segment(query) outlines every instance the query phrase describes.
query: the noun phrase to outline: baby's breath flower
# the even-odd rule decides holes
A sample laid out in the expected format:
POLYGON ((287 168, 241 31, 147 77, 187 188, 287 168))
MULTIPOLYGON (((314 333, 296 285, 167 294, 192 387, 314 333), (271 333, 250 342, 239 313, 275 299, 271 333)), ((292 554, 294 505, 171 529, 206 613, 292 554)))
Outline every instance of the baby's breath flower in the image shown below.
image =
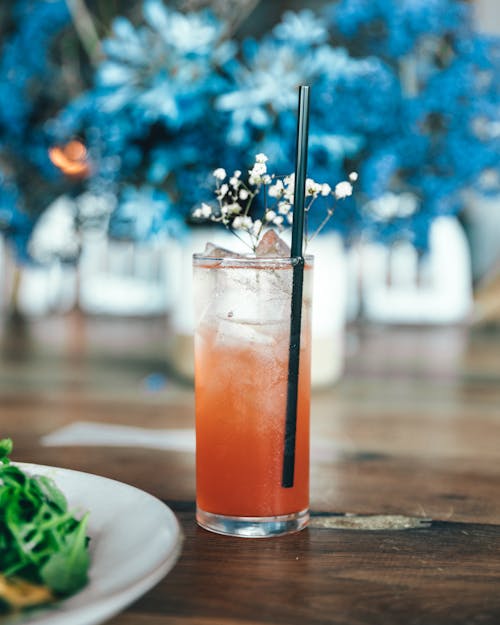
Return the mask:
POLYGON ((222 184, 220 188, 216 192, 219 197, 222 198, 226 195, 229 189, 229 188, 228 184, 224 183, 226 184, 222 184))
POLYGON ((308 178, 306 181, 306 195, 311 195, 309 196, 317 197, 321 191, 321 185, 317 183, 312 179, 308 178))
POLYGON ((289 213, 291 209, 291 204, 285 201, 281 201, 278 205, 278 212, 283 215, 285 215, 289 213))
MULTIPOLYGON (((193 211, 192 217, 196 219, 205 219, 223 224, 229 229, 235 231, 246 231, 251 243, 252 249, 256 250, 262 235, 271 227, 281 231, 293 223, 293 214, 295 177, 293 173, 282 178, 267 172, 267 155, 260 153, 255 156, 255 161, 252 168, 248 170, 248 179, 241 180, 242 172, 236 169, 230 177, 224 168, 214 169, 213 174, 217 181, 214 192, 218 202, 218 208, 212 208, 209 204, 203 203, 193 211), (255 221, 247 214, 251 208, 253 200, 262 190, 264 185, 264 215, 255 221)), ((335 200, 340 200, 352 195, 353 189, 351 182, 355 182, 359 176, 356 172, 351 172, 346 180, 339 182, 334 189, 327 183, 319 183, 310 178, 306 179, 305 190, 308 200, 305 210, 309 211, 320 195, 324 198, 317 201, 316 206, 327 201, 327 196, 333 196, 328 200, 332 205, 325 208, 325 217, 313 235, 306 240, 310 241, 321 231, 333 214, 336 204, 335 200)), ((243 239, 244 235, 237 235, 243 239)))
POLYGON ((221 181, 225 179, 227 174, 224 168, 218 168, 213 171, 213 175, 216 179, 221 180, 221 181))
POLYGON ((262 228, 262 221, 259 219, 258 219, 254 221, 251 231, 253 236, 257 236, 256 237, 259 235, 262 228))
POLYGON ((335 186, 335 190, 334 194, 337 199, 343 199, 347 197, 352 195, 353 188, 351 183, 347 181, 342 181, 335 186))
POLYGON ((212 207, 209 205, 205 203, 202 203, 200 210, 201 212, 201 216, 204 218, 209 218, 212 213, 212 207))
POLYGON ((225 205, 227 210, 227 214, 237 214, 241 212, 242 211, 242 207, 237 202, 233 202, 226 205, 225 205))
POLYGON ((237 229, 251 230, 253 225, 253 220, 248 216, 239 216, 235 217, 232 223, 232 228, 237 229))
POLYGON ((200 207, 196 208, 191 215, 195 218, 203 219, 207 219, 211 217, 212 215, 212 207, 206 203, 202 203, 200 207))
POLYGON ((281 180, 277 180, 275 184, 269 187, 268 192, 269 196, 272 197, 278 198, 282 197, 282 196, 284 192, 284 186, 282 181, 281 180))
POLYGON ((293 205, 294 203, 294 195, 295 175, 291 173, 291 175, 284 178, 285 189, 283 195, 288 202, 293 205))
POLYGON ((267 167, 264 163, 256 162, 253 167, 249 172, 250 176, 254 176, 256 177, 261 176, 267 172, 267 167))
POLYGON ((264 174, 266 174, 267 170, 265 163, 256 162, 251 170, 249 170, 249 183, 252 185, 258 185, 262 184, 264 174))

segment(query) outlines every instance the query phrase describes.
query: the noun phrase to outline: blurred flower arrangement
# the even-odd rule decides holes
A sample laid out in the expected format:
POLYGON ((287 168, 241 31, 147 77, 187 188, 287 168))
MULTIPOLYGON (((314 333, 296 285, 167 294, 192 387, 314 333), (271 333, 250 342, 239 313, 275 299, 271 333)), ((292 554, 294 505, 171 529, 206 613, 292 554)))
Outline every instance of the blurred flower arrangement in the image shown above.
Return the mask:
MULTIPOLYGON (((340 0, 318 15, 309 10, 285 13, 280 23, 260 39, 235 39, 235 16, 253 8, 257 1, 216 2, 211 12, 199 2, 185 2, 185 11, 172 9, 160 0, 142 0, 140 16, 115 16, 108 31, 99 25, 100 40, 88 42, 99 0, 85 5, 83 0, 18 0, 0 8, 3 39, 0 56, 0 229, 26 259, 34 225, 56 197, 70 198, 69 209, 77 233, 88 227, 106 229, 110 237, 142 242, 167 234, 179 237, 186 226, 193 226, 192 210, 206 198, 213 170, 221 165, 231 171, 258 151, 267 154, 278 173, 293 170, 297 84, 312 84, 309 171, 313 179, 340 180, 352 169, 360 172, 360 185, 327 227, 339 230, 348 242, 366 235, 388 242, 405 237, 424 249, 430 224, 437 215, 457 213, 461 205, 461 192, 472 184, 489 193, 499 188, 499 43, 473 33, 468 4, 460 0, 340 0), (73 66, 69 69, 64 51, 73 45, 73 66)), ((323 216, 310 212, 310 228, 320 227, 323 216)))

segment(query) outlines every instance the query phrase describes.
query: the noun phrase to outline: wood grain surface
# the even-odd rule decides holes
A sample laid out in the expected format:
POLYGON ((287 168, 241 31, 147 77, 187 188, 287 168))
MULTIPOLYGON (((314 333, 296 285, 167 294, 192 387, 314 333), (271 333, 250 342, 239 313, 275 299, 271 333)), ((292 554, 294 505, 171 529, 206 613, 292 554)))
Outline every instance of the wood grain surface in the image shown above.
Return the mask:
POLYGON ((186 536, 182 557, 171 573, 155 588, 109 623, 113 625, 269 625, 273 624, 406 625, 498 625, 500 621, 500 333, 459 328, 350 328, 347 335, 347 371, 334 388, 317 390, 312 397, 311 527, 299 534, 267 540, 247 540, 216 536, 197 527, 194 520, 194 454, 190 451, 163 451, 131 447, 43 446, 42 437, 74 422, 95 422, 152 428, 193 430, 193 395, 190 385, 177 382, 165 364, 167 334, 165 321, 87 319, 73 315, 18 324, 4 324, 1 333, 0 386, 0 436, 11 436, 15 442, 15 459, 84 470, 132 484, 164 500, 177 514, 186 536), (401 516, 417 519, 412 529, 395 529, 401 516), (385 529, 374 530, 376 518, 385 529))

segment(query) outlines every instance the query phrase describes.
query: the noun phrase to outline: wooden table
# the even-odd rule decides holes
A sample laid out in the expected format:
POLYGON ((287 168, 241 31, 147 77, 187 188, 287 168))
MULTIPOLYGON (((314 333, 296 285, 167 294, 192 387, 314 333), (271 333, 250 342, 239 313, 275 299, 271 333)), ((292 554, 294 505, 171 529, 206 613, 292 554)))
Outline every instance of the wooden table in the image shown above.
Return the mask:
POLYGON ((194 453, 122 448, 41 446, 41 437, 75 421, 91 421, 156 428, 193 428, 193 397, 191 387, 162 379, 166 372, 164 362, 165 324, 161 321, 105 321, 72 316, 65 319, 50 319, 3 329, 0 371, 0 434, 15 439, 15 459, 68 467, 107 476, 138 486, 165 501, 177 514, 186 536, 182 556, 174 569, 159 585, 110 622, 114 625, 312 625, 328 623, 343 625, 484 625, 500 623, 500 333, 455 328, 431 329, 351 328, 347 335, 347 373, 335 388, 314 392, 312 403, 312 440, 311 527, 299 534, 268 540, 248 540, 223 537, 199 529, 194 523, 194 453), (414 529, 397 529, 397 515, 407 516, 414 529), (374 530, 377 521, 387 528, 374 530))

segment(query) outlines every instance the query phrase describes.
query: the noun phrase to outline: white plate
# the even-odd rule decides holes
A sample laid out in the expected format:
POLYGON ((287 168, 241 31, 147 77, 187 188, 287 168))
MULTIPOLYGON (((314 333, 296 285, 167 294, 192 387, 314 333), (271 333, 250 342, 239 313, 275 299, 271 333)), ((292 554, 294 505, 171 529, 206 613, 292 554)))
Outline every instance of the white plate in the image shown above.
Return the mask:
POLYGON ((31 464, 15 463, 24 471, 30 474, 45 475, 51 477, 66 496, 70 508, 80 515, 86 511, 90 511, 88 531, 91 540, 90 544, 91 564, 88 585, 74 596, 35 613, 0 620, 1 625, 95 625, 113 616, 151 588, 165 576, 175 563, 180 553, 183 539, 179 525, 172 511, 158 499, 134 487, 109 479, 81 472, 31 464))

